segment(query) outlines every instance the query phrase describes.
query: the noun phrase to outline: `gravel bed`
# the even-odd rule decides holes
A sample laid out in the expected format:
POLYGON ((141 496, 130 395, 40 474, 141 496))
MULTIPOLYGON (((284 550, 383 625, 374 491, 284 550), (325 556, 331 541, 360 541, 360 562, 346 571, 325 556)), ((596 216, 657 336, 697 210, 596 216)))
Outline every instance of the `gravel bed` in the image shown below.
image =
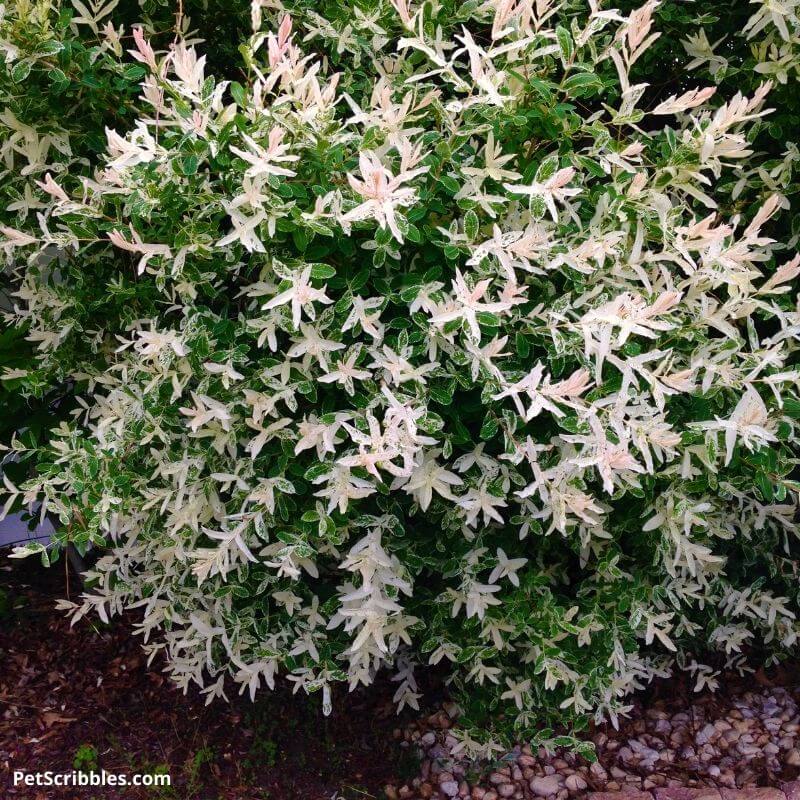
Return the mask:
POLYGON ((707 695, 694 700, 682 710, 666 709, 662 702, 640 710, 617 731, 605 726, 590 735, 596 746, 598 761, 592 764, 569 753, 518 746, 496 762, 493 769, 478 771, 475 765, 451 753, 458 741, 449 730, 454 724, 455 710, 451 707, 394 733, 404 747, 417 748, 421 761, 419 775, 406 786, 385 788, 389 800, 420 800, 458 798, 477 800, 567 800, 590 791, 633 792, 674 787, 713 787, 723 789, 740 789, 758 786, 775 786, 800 776, 800 693, 797 689, 767 688, 728 698, 707 695))

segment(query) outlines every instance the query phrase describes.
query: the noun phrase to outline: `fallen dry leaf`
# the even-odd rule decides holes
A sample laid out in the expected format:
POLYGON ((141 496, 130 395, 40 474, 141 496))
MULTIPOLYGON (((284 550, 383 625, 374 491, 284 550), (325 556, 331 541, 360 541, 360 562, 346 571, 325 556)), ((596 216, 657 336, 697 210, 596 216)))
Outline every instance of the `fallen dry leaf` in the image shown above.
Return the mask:
POLYGON ((64 717, 56 712, 44 712, 41 716, 41 720, 48 729, 57 724, 67 724, 76 721, 75 718, 64 717))

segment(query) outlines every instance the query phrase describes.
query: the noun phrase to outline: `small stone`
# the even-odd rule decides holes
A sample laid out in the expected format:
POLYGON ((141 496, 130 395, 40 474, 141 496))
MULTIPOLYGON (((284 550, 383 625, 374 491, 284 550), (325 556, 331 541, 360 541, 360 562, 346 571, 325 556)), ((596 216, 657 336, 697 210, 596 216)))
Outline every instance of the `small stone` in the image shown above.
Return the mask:
POLYGON ((547 797, 556 793, 561 789, 562 779, 560 775, 547 775, 549 776, 540 777, 532 779, 530 783, 531 792, 540 797, 547 797))
MULTIPOLYGON (((612 792, 607 791, 605 792, 591 792, 588 796, 589 800, 620 800, 620 798, 616 791, 612 792)), ((645 792, 634 790, 630 790, 624 793, 625 800, 652 800, 652 796, 649 792, 645 792)))
POLYGON ((613 765, 610 770, 611 775, 616 779, 620 780, 624 780, 628 773, 621 769, 613 765))
POLYGON ((505 783, 507 784, 502 784, 497 787, 497 792, 499 797, 506 798, 510 798, 514 796, 515 790, 515 786, 510 783, 505 783))
POLYGON ((732 788, 736 788, 736 781, 733 772, 729 770, 724 770, 720 775, 718 779, 719 784, 732 788))
POLYGON ((452 721, 447 713, 439 713, 439 727, 444 730, 449 729, 452 725, 452 721))
POLYGON ((665 719, 659 719, 654 726, 653 730, 657 733, 662 734, 668 734, 672 731, 672 727, 669 721, 665 719))
POLYGON ((433 745, 436 741, 436 736, 434 732, 429 731, 420 738, 420 744, 426 747, 433 745))
POLYGON ((603 781, 607 780, 608 776, 606 771, 599 762, 595 762, 591 764, 589 769, 593 777, 599 781, 603 781))
POLYGON ((418 791, 420 796, 424 800, 432 797, 434 792, 433 786, 427 782, 423 782, 418 791))
POLYGON ((792 748, 785 756, 784 759, 784 763, 789 766, 800 766, 800 750, 796 748, 792 748))
POLYGON ((457 704, 451 702, 447 702, 443 704, 443 706, 445 711, 450 719, 455 719, 459 714, 459 709, 457 704))
POLYGON ((566 777, 565 784, 566 788, 573 792, 580 791, 587 788, 587 782, 579 775, 573 774, 566 777))
POLYGON ((720 794, 718 790, 712 787, 693 788, 679 787, 671 787, 667 788, 656 788, 653 793, 656 800, 720 800, 720 794))
POLYGON ((448 797, 457 797, 459 790, 458 784, 455 780, 443 781, 439 786, 440 791, 448 797))
POLYGON ((781 788, 788 800, 800 800, 800 781, 794 781, 792 782, 781 784, 781 788))
POLYGON ((784 800, 785 795, 782 791, 772 788, 750 787, 746 789, 737 789, 721 788, 722 800, 784 800))
POLYGON ((695 738, 696 745, 703 745, 711 741, 717 734, 718 736, 717 729, 711 724, 706 724, 697 734, 695 738))

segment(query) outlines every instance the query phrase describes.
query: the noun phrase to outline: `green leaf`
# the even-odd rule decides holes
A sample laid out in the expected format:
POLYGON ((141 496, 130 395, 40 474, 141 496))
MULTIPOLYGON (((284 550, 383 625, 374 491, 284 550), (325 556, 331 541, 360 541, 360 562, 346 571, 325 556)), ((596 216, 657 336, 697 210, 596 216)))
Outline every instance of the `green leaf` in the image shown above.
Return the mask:
POLYGON ((331 465, 327 464, 317 463, 307 469, 304 474, 305 479, 310 482, 330 471, 331 465))
POLYGON ((499 316, 493 313, 487 312, 477 312, 476 317, 480 325, 483 326, 493 328, 498 328, 501 324, 501 320, 499 316))
POLYGON ((595 160, 585 156, 579 155, 577 158, 578 164, 595 177, 605 177, 606 175, 605 171, 599 162, 595 161, 595 160))
POLYGON ((452 196, 458 193, 460 189, 459 183, 455 179, 450 176, 444 175, 439 178, 440 183, 452 196))
POLYGON ((64 48, 64 44, 58 40, 52 39, 51 40, 44 42, 38 46, 37 56, 41 56, 45 57, 55 55, 62 51, 64 48))
POLYGON ((239 82, 234 81, 229 85, 231 95, 239 107, 244 108, 248 105, 247 98, 247 93, 244 87, 239 82))
POLYGON ((562 59, 565 65, 570 63, 574 54, 574 46, 571 34, 566 28, 559 24, 556 28, 556 35, 562 59))
POLYGON ((558 169, 559 165, 559 161, 557 155, 551 155, 543 159, 536 172, 535 176, 536 182, 543 183, 553 176, 558 169))
POLYGON ((409 223, 406 231, 405 232, 405 237, 411 242, 419 244, 423 241, 422 235, 418 228, 414 224, 409 223))
POLYGON ((755 478, 755 482, 761 493, 763 500, 768 503, 773 500, 773 485, 768 475, 764 472, 758 472, 755 478))
POLYGON ((25 60, 17 63, 11 70, 11 78, 13 82, 20 83, 28 77, 31 71, 32 65, 30 61, 25 60))
POLYGON ((571 75, 564 80, 562 87, 567 94, 572 95, 577 95, 586 93, 590 90, 602 87, 602 83, 597 75, 591 72, 584 72, 571 75))
POLYGON ((148 71, 146 68, 140 65, 127 65, 123 71, 123 75, 125 79, 134 82, 140 80, 147 75, 148 71))
POLYGON ((487 441, 493 438, 496 434, 499 428, 499 422, 497 418, 488 414, 482 425, 479 436, 483 440, 487 441))
POLYGON ((183 158, 181 162, 181 172, 186 176, 190 176, 196 174, 198 170, 199 161, 196 155, 190 155, 183 158))
POLYGON ((544 200, 541 196, 535 195, 531 195, 529 201, 529 210, 534 219, 539 220, 543 218, 547 212, 547 208, 544 200))
POLYGON ((318 280, 327 280, 333 278, 336 274, 335 268, 327 264, 321 263, 316 263, 312 265, 311 273, 311 277, 318 280))
POLYGON ((464 220, 464 228, 467 238, 470 242, 474 242, 477 238, 479 230, 479 220, 476 213, 471 210, 466 213, 464 220))
MULTIPOLYGON (((292 231, 292 239, 295 246, 301 253, 305 252, 308 246, 309 241, 307 233, 304 228, 295 228, 292 231)), ((313 267, 312 269, 312 276, 313 274, 313 267)))
POLYGON ((784 401, 784 405, 783 409, 785 414, 790 417, 796 419, 800 419, 800 400, 796 400, 792 398, 786 398, 784 401))
POLYGON ((66 74, 59 68, 50 69, 47 74, 52 84, 52 90, 57 94, 62 92, 69 86, 70 81, 66 74))

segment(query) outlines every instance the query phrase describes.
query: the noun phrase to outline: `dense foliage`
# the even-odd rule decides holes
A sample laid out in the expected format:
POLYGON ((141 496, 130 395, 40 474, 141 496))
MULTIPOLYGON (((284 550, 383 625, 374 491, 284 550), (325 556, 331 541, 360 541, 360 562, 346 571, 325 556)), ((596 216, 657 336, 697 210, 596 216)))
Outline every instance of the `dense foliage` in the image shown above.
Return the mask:
POLYGON ((506 736, 551 740, 553 726, 624 714, 630 692, 678 668, 711 688, 724 668, 747 669, 791 654, 798 634, 796 420, 800 413, 798 274, 790 207, 797 190, 795 118, 800 22, 790 6, 754 3, 743 19, 704 3, 702 16, 682 2, 615 8, 589 0, 366 0, 362 3, 258 0, 244 10, 211 2, 171 14, 160 5, 16 0, 0 14, 3 184, 2 238, 14 297, 7 335, 25 336, 33 354, 4 370, 5 391, 25 400, 59 397, 62 421, 44 437, 29 429, 9 443, 23 474, 4 477, 8 508, 37 501, 62 523, 57 543, 104 548, 80 604, 63 603, 76 617, 139 609, 145 649, 164 653, 179 685, 200 684, 211 700, 234 690, 254 692, 282 677, 329 702, 333 683, 370 684, 382 669, 394 676, 399 706, 418 703, 417 672, 427 664, 447 664, 464 711, 463 744, 476 752, 506 736))

